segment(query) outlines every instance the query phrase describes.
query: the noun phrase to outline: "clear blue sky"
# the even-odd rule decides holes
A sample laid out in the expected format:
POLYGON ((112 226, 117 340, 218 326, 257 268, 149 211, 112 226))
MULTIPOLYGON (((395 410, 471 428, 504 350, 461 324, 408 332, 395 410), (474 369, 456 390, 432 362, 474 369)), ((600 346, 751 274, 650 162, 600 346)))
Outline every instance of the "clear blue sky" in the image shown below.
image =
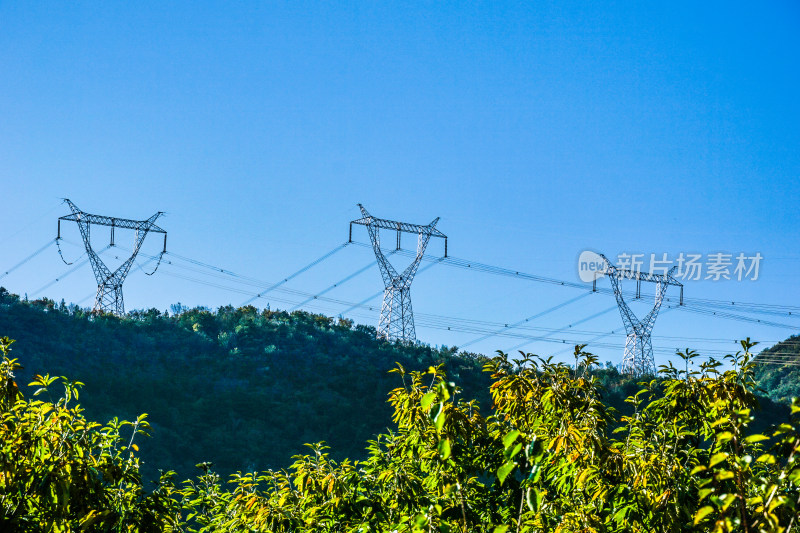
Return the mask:
MULTIPOLYGON (((793 1, 758 3, 733 2, 652 4, 635 2, 318 3, 132 3, 0 3, 0 177, 4 199, 0 219, 3 272, 54 237, 57 217, 68 212, 59 199, 66 196, 87 212, 142 219, 161 210, 171 251, 268 282, 280 280, 346 240, 348 221, 358 217, 357 201, 377 216, 425 224, 438 215, 454 256, 576 282, 576 257, 586 247, 607 253, 762 253, 759 281, 687 283, 686 296, 800 306, 800 151, 800 8, 793 1)), ((462 271, 440 265, 420 273, 412 291, 415 312, 511 324, 580 294, 574 290, 462 271)), ((779 340, 800 329, 799 317, 764 317, 796 326, 785 330, 671 310, 659 319, 653 334, 659 363, 678 345, 719 351, 734 345, 665 337, 779 340)), ((153 278, 134 270, 125 286, 126 308, 241 304, 247 296, 177 278, 168 273, 211 279, 166 265, 153 278)), ((91 305, 95 283, 88 265, 38 294, 33 293, 68 270, 52 247, 1 280, 10 291, 91 305)), ((349 247, 285 286, 314 294, 374 260, 367 248, 349 247)), ((558 329, 615 305, 611 296, 595 294, 535 321, 538 328, 558 329)), ((326 295, 357 303, 382 287, 376 266, 326 295)), ((553 338, 577 339, 623 328, 615 310, 574 327, 587 334, 554 333, 553 338)), ((418 338, 431 344, 462 345, 480 335, 427 328, 418 321, 418 338)), ((615 334, 594 351, 618 363, 624 338, 615 334)), ((497 336, 469 347, 486 353, 522 342, 497 336)), ((536 341, 525 348, 547 355, 563 347, 536 341)), ((378 314, 359 310, 355 319, 372 324, 378 314)), ((334 316, 344 309, 320 304, 318 310, 334 316)), ((66 243, 64 253, 75 258, 81 249, 66 243)), ((64 230, 69 240, 79 242, 75 227, 64 230)), ((276 297, 299 302, 303 297, 275 293, 276 297)), ((152 238, 145 251, 159 249, 152 238)), ((99 248, 107 237, 96 232, 99 248)), ((361 227, 355 237, 368 242, 361 227)), ((273 300, 272 308, 292 305, 273 300)))

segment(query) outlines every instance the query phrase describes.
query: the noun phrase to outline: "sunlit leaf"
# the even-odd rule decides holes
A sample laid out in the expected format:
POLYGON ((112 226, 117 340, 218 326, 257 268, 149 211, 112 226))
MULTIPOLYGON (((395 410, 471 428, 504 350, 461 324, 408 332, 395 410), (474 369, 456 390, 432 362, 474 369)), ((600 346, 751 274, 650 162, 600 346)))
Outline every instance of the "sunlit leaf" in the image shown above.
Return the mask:
POLYGON ((505 463, 498 469, 497 474, 499 480, 502 485, 509 474, 513 471, 516 466, 516 462, 510 461, 505 463))
POLYGON ((698 525, 704 518, 714 511, 713 506, 704 506, 695 513, 694 518, 694 522, 693 520, 694 525, 698 525))

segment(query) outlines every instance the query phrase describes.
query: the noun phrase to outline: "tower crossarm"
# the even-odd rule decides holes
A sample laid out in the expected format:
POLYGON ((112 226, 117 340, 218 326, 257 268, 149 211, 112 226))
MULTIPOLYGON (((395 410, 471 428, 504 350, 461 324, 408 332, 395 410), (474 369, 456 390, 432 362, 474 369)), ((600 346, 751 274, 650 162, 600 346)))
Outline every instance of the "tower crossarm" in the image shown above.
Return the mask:
POLYGON ((385 287, 394 286, 401 288, 410 286, 425 252, 431 237, 435 236, 447 239, 445 235, 435 227, 439 220, 438 216, 429 225, 420 225, 377 218, 371 215, 362 204, 358 204, 362 214, 362 218, 352 221, 351 224, 366 225, 381 273, 385 287), (397 246, 399 250, 399 234, 402 232, 418 234, 417 248, 417 253, 414 260, 400 275, 387 259, 380 246, 380 229, 389 229, 398 232, 398 242, 397 246))
POLYGON ((72 202, 68 198, 64 201, 70 206, 72 213, 59 218, 59 220, 80 222, 117 228, 161 233, 166 234, 165 230, 154 224, 155 220, 164 213, 160 212, 145 220, 136 220, 91 214, 83 212, 72 202))
POLYGON ((637 270, 624 269, 611 265, 607 263, 607 268, 603 273, 610 276, 613 275, 620 279, 627 279, 639 281, 660 283, 666 285, 672 285, 682 287, 683 285, 672 276, 677 267, 672 267, 668 273, 664 274, 654 274, 646 272, 642 272, 637 270))
POLYGON ((604 254, 598 254, 605 262, 605 268, 597 273, 608 276, 614 276, 620 279, 631 279, 637 281, 646 281, 654 283, 661 283, 665 285, 674 285, 677 287, 683 287, 683 283, 679 282, 675 277, 674 274, 678 267, 673 267, 665 274, 654 274, 650 272, 643 272, 640 270, 632 270, 629 268, 621 268, 612 264, 604 254))
MULTIPOLYGON (((656 297, 658 300, 658 291, 663 290, 665 292, 668 286, 672 285, 680 288, 680 305, 683 305, 683 285, 673 276, 678 267, 674 266, 664 274, 655 274, 636 270, 626 269, 615 266, 602 254, 597 254, 602 258, 605 263, 605 268, 597 272, 595 276, 595 285, 594 289, 596 290, 596 280, 599 275, 604 275, 609 277, 612 281, 612 285, 616 292, 619 280, 624 279, 633 280, 639 282, 651 282, 656 283, 658 287, 656 297)), ((662 293, 661 298, 664 298, 662 293)))
POLYGON ((434 221, 427 225, 422 225, 377 218, 370 215, 362 205, 358 204, 363 216, 359 219, 351 221, 351 224, 356 224, 383 229, 387 229, 402 232, 416 234, 427 234, 434 237, 447 238, 447 236, 434 227, 439 220, 438 216, 434 221))

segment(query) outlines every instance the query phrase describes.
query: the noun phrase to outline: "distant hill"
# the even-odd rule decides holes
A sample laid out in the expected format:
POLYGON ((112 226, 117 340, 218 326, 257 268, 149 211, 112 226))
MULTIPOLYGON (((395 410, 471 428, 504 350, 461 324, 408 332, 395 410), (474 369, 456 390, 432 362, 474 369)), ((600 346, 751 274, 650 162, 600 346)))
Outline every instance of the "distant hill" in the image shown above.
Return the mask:
MULTIPOLYGON (((106 421, 114 417, 129 420, 148 412, 153 437, 138 442, 145 478, 155 479, 159 468, 177 470, 180 480, 194 476, 196 463, 210 460, 221 475, 248 470, 280 469, 291 463, 291 455, 307 451, 302 444, 326 440, 334 458, 364 458, 366 441, 393 426, 386 392, 403 385, 398 376, 387 372, 399 363, 409 370, 444 364, 449 379, 462 388, 464 397, 477 400, 489 412, 488 376, 482 369, 485 358, 479 354, 457 353, 457 349, 379 341, 374 328, 307 312, 259 311, 255 308, 179 309, 172 316, 154 309, 133 312, 123 319, 110 315, 92 316, 87 310, 46 299, 27 302, 0 287, 0 334, 16 339, 11 355, 25 367, 16 379, 24 387, 35 374, 63 375, 86 384, 79 400, 91 420, 106 421)), ((620 375, 612 366, 591 371, 603 381, 607 405, 626 412, 625 398, 637 390, 636 380, 620 375)), ((763 399, 767 411, 785 417, 788 409, 763 399)), ((762 371, 765 378, 782 372, 771 367, 762 371)), ((797 390, 798 376, 794 373, 793 390, 797 390)))
POLYGON ((789 403, 792 397, 800 397, 800 335, 795 335, 761 352, 755 360, 765 362, 757 367, 756 376, 760 386, 771 399, 780 403, 789 403))
POLYGON ((115 417, 129 420, 148 412, 153 437, 139 443, 146 478, 156 478, 158 468, 175 469, 182 479, 195 475, 195 463, 212 460, 215 470, 224 475, 240 470, 281 468, 291 463, 291 455, 305 451, 303 443, 327 440, 335 457, 362 457, 367 440, 391 426, 387 392, 403 384, 389 371, 399 363, 410 369, 426 369, 432 365, 444 364, 450 377, 471 397, 488 404, 488 376, 482 372, 483 358, 470 355, 455 356, 455 349, 377 341, 374 328, 304 312, 258 311, 253 307, 185 310, 176 316, 167 316, 155 309, 133 312, 127 317, 93 316, 85 310, 45 299, 27 302, 0 288, 0 334, 15 339, 11 356, 18 359, 25 369, 16 378, 22 387, 35 375, 47 372, 86 383, 80 401, 90 419, 105 421, 115 417))

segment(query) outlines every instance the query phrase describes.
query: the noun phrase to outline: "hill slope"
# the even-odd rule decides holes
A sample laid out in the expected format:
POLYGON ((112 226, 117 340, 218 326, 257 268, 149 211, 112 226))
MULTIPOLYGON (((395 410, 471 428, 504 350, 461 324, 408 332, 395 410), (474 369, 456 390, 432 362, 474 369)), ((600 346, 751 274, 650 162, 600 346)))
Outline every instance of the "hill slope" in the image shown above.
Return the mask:
POLYGON ((368 439, 391 425, 387 393, 400 384, 394 375, 386 373, 398 363, 410 369, 424 369, 441 363, 469 396, 488 404, 488 377, 481 371, 482 361, 474 357, 454 355, 455 350, 377 341, 374 329, 303 312, 258 312, 254 307, 224 307, 215 312, 195 308, 169 318, 156 310, 131 313, 130 317, 92 316, 77 307, 58 306, 48 300, 21 302, 18 297, 0 288, 0 332, 16 340, 12 354, 24 367, 17 377, 22 386, 35 375, 47 372, 86 383, 80 400, 90 419, 132 419, 146 412, 153 429, 151 438, 139 443, 147 477, 156 478, 156 468, 174 468, 182 479, 194 475, 194 464, 211 460, 222 475, 241 470, 280 468, 289 464, 293 454, 304 451, 303 443, 327 440, 338 457, 361 457, 368 439))
POLYGON ((800 335, 795 335, 773 346, 762 351, 757 359, 762 357, 771 361, 785 361, 787 364, 762 364, 757 367, 755 376, 765 394, 775 402, 786 403, 790 402, 792 397, 800 397, 800 354, 800 335))
MULTIPOLYGON (((466 398, 475 399, 489 411, 489 376, 481 370, 486 359, 474 354, 457 354, 455 349, 377 341, 374 328, 303 312, 258 311, 254 307, 186 310, 169 317, 155 310, 132 312, 128 317, 94 316, 79 308, 44 300, 25 302, 0 287, 0 334, 16 339, 12 354, 24 367, 17 380, 23 386, 37 374, 63 375, 86 384, 80 400, 89 418, 104 421, 117 417, 130 420, 145 412, 152 426, 152 437, 139 442, 145 478, 155 479, 159 468, 176 470, 181 480, 193 476, 198 462, 211 461, 222 476, 235 472, 282 468, 290 464, 292 455, 306 451, 302 444, 326 440, 334 458, 362 458, 365 441, 393 426, 386 393, 402 384, 397 375, 387 373, 399 363, 410 370, 441 364, 466 398)), ((620 375, 612 368, 592 370, 603 382, 606 404, 624 413, 628 407, 623 400, 638 389, 636 381, 620 375)), ((764 399, 765 410, 783 418, 789 410, 764 399)))

